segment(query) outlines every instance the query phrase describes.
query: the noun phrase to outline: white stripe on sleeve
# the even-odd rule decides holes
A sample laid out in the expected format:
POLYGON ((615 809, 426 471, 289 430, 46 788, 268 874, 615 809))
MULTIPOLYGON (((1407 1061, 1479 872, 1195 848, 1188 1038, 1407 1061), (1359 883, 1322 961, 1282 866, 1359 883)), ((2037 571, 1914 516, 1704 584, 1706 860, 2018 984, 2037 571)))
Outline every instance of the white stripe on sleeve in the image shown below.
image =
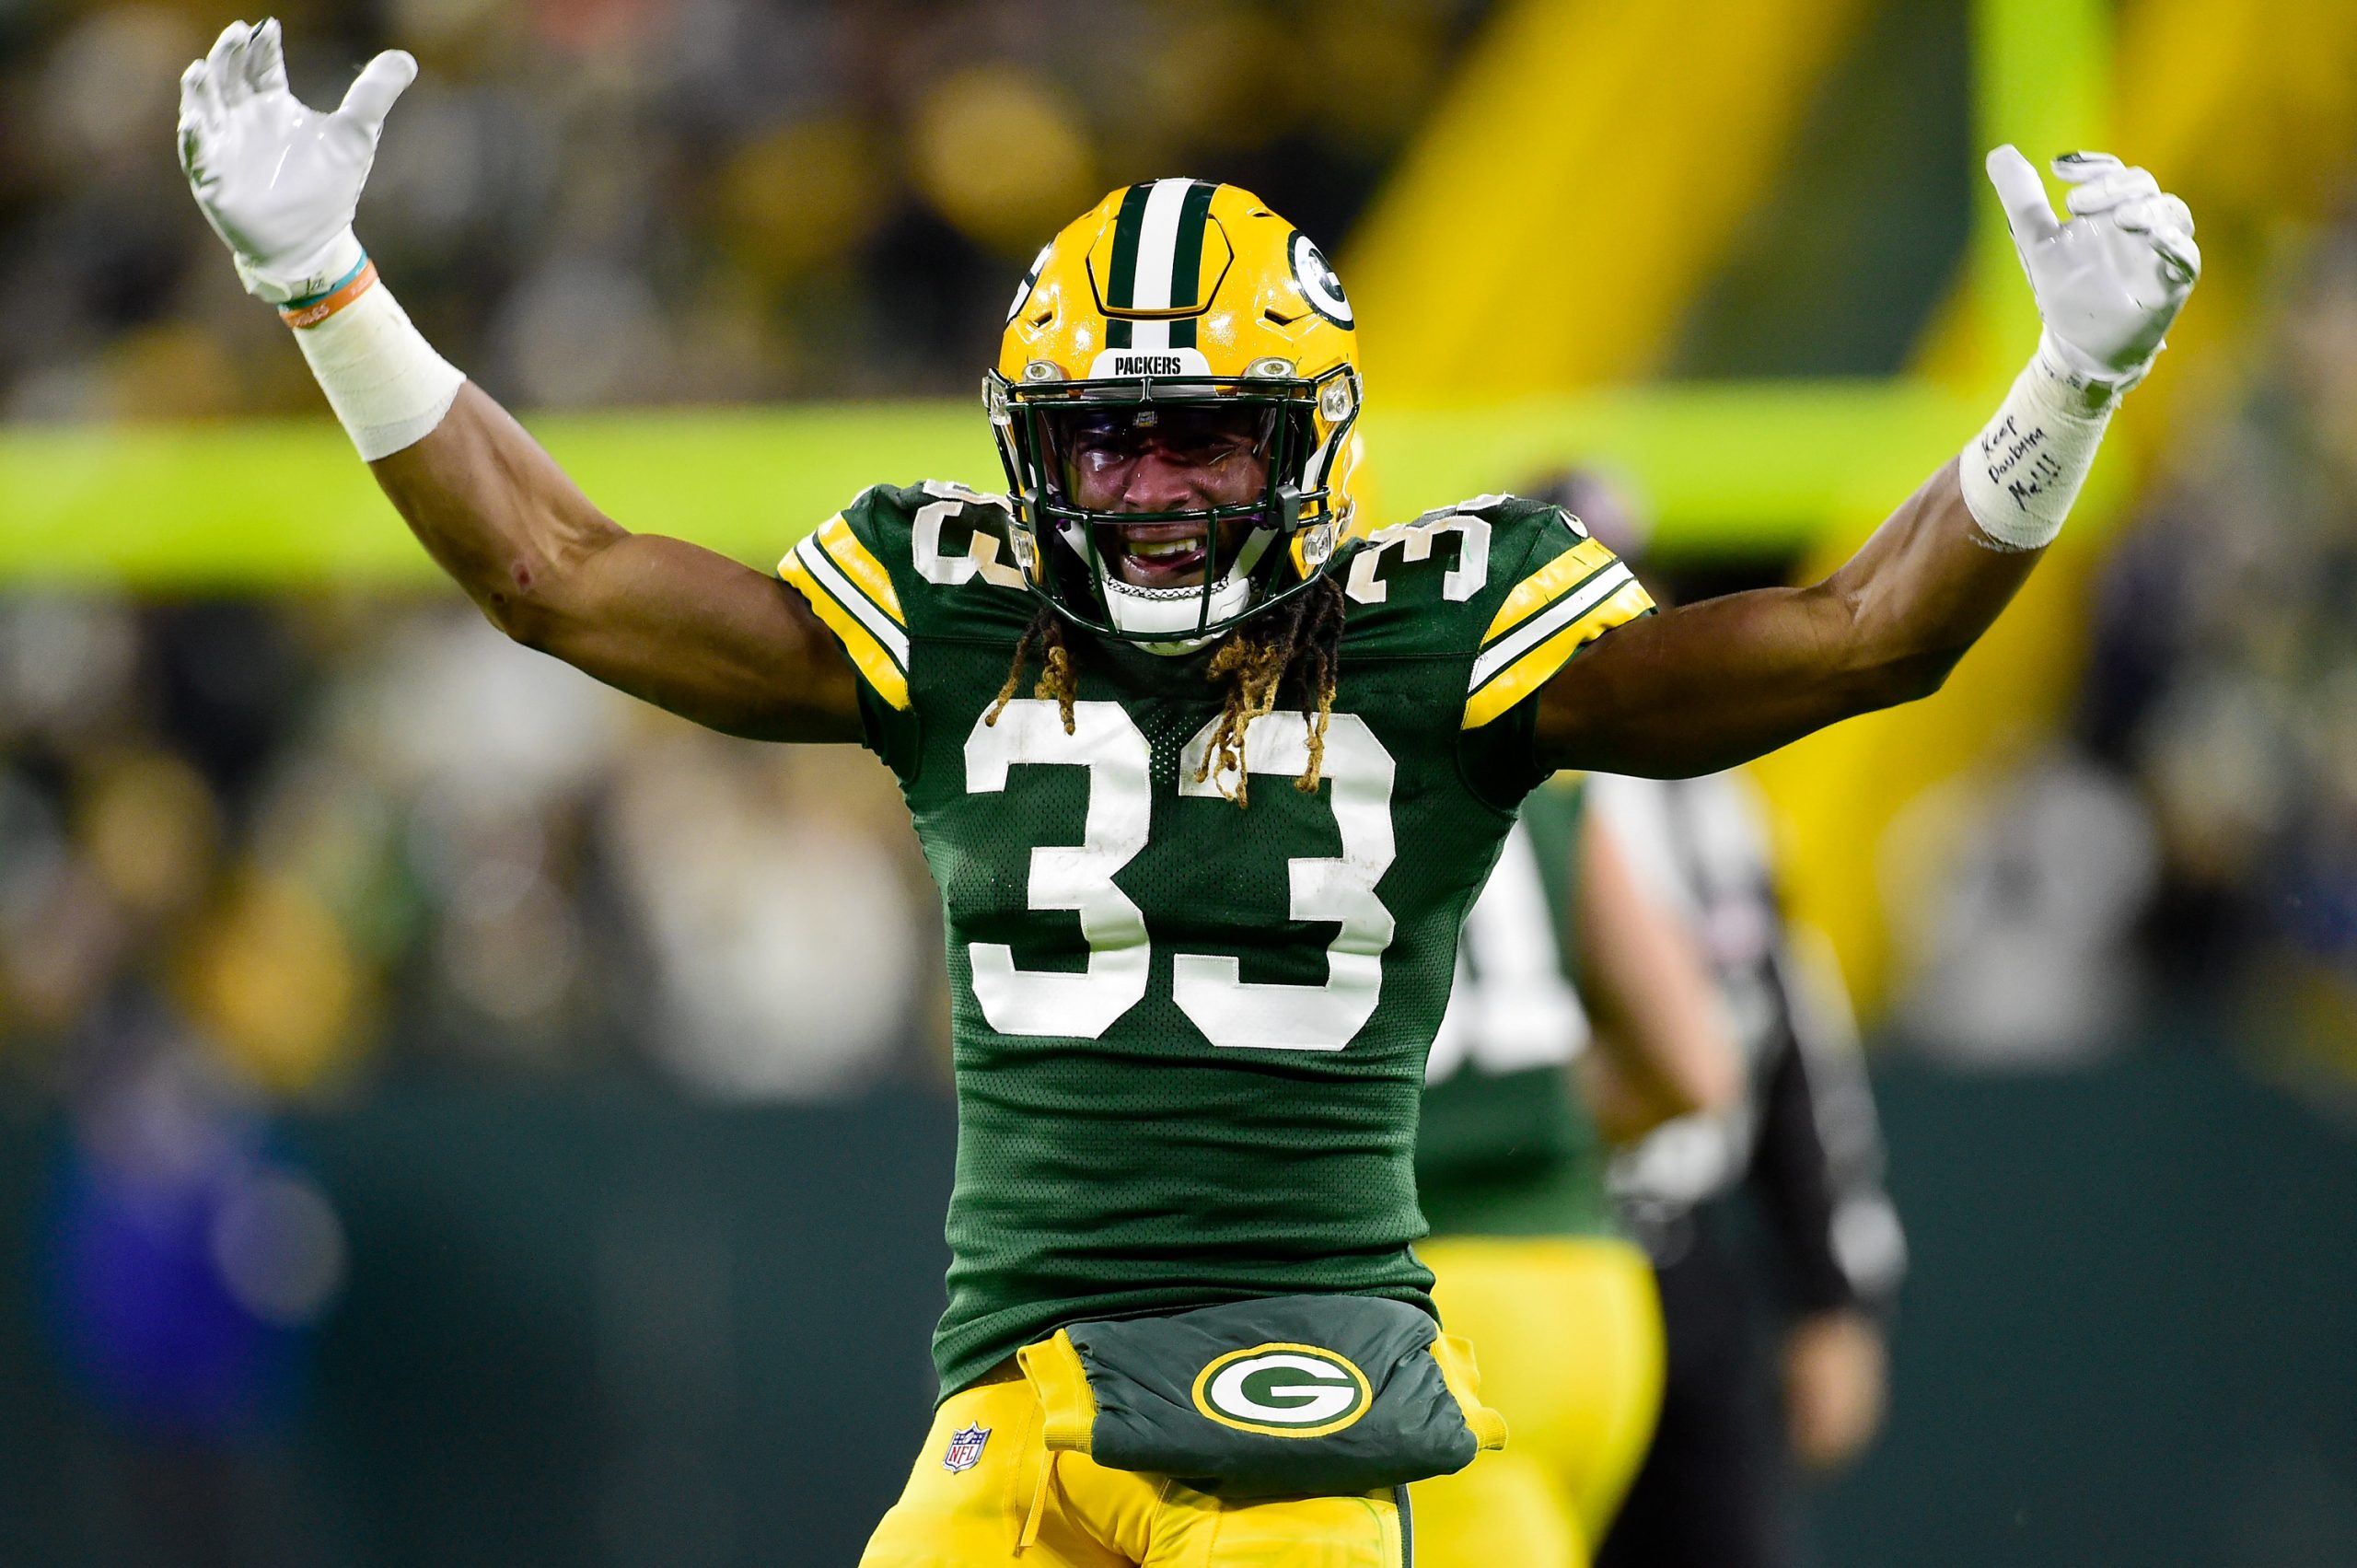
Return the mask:
POLYGON ((1532 648, 1569 625, 1632 579, 1626 565, 1615 561, 1585 587, 1558 600, 1508 633, 1476 659, 1469 690, 1476 690, 1532 648))

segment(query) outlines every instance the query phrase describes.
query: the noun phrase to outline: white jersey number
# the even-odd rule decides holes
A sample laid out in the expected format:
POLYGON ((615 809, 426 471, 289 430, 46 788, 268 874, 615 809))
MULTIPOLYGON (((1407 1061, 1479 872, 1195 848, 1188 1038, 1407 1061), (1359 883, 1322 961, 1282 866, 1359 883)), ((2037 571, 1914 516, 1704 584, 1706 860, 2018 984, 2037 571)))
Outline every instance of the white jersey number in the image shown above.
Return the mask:
MULTIPOLYGON (((979 793, 1004 790, 1012 763, 1061 764, 1087 768, 1090 789, 1082 844, 1033 849, 1028 907, 1078 912, 1091 954, 1085 972, 1021 970, 1004 944, 970 943, 975 995, 990 1026, 1005 1034, 1096 1039, 1144 996, 1151 954, 1142 913, 1112 879, 1147 843, 1151 784, 1149 744, 1132 718, 1116 703, 1075 703, 1074 734, 1066 736, 1056 703, 1039 698, 1008 703, 994 726, 978 722, 965 745, 969 790, 979 793)), ((1181 953, 1174 956, 1174 1000, 1214 1046, 1227 1049, 1340 1051, 1370 1018, 1380 997, 1381 957, 1394 936, 1395 922, 1374 890, 1396 854, 1390 804, 1395 775, 1393 760, 1361 717, 1337 714, 1329 718, 1323 764, 1343 849, 1340 857, 1295 857, 1288 862, 1292 919, 1338 922, 1325 983, 1313 985, 1245 982, 1233 957, 1181 953)), ((1298 714, 1271 714, 1251 725, 1245 751, 1252 771, 1297 775, 1307 765, 1307 720, 1298 714)), ((1216 720, 1197 733, 1182 755, 1180 796, 1218 796, 1220 780, 1194 781, 1216 720)))
POLYGON ((911 522, 911 552, 914 567, 928 581, 953 587, 979 578, 996 587, 1023 590, 1026 581, 1015 565, 999 561, 999 540, 993 534, 972 528, 965 554, 945 555, 941 548, 944 525, 972 506, 1004 508, 1004 500, 944 482, 926 481, 922 489, 935 499, 919 509, 911 522))
MULTIPOLYGON (((1236 1049, 1339 1051, 1372 1016, 1380 995, 1381 957, 1394 937, 1394 920, 1374 890, 1396 854, 1390 807, 1395 762, 1360 716, 1339 713, 1329 716, 1323 762, 1343 851, 1340 857, 1294 857, 1288 862, 1292 919, 1339 922, 1341 926, 1329 948, 1329 979, 1317 986, 1244 982, 1237 958, 1181 953, 1175 958, 1174 999, 1215 1045, 1236 1049)), ((1244 753, 1251 771, 1299 776, 1307 767, 1308 719, 1297 713, 1271 713, 1251 723, 1244 753)), ((1220 796, 1221 775, 1196 782, 1217 720, 1201 729, 1181 756, 1179 794, 1191 796, 1220 796)))
MULTIPOLYGON (((1461 541, 1457 563, 1443 572, 1443 598, 1457 603, 1469 598, 1486 584, 1492 528, 1488 520, 1469 511, 1455 511, 1378 529, 1369 536, 1368 545, 1353 559, 1344 591, 1353 600, 1370 605, 1387 602, 1389 585, 1376 575, 1379 564, 1395 548, 1405 563, 1429 561, 1435 543, 1446 534, 1456 533, 1461 541)), ((1483 497, 1465 505, 1471 508, 1499 497, 1483 497)))
POLYGON ((1066 735, 1056 703, 1029 698, 1008 703, 994 726, 978 723, 965 745, 967 779, 970 793, 1003 792, 1011 764, 1060 764, 1086 768, 1090 787, 1081 845, 1033 848, 1028 882, 1029 909, 1076 911, 1091 952, 1085 972, 1018 970, 1006 944, 970 943, 973 989, 986 1019, 1001 1033, 1097 1038, 1145 995, 1151 955, 1142 912, 1112 879, 1147 843, 1150 811, 1150 747, 1133 721, 1115 703, 1075 703, 1074 734, 1066 735))

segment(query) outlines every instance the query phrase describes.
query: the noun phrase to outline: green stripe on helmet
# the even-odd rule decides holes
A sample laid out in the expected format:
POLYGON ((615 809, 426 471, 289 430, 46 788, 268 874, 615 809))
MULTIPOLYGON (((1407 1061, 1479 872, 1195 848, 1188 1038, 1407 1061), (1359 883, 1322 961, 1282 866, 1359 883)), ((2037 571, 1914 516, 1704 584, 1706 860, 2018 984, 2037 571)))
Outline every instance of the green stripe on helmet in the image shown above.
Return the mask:
MULTIPOLYGON (((1169 300, 1174 308, 1194 307, 1208 303, 1198 298, 1202 248, 1209 206, 1217 187, 1199 180, 1189 189, 1181 208, 1174 250, 1169 300)), ((1168 346, 1194 348, 1197 344, 1197 318, 1190 317, 1171 322, 1168 346)))
MULTIPOLYGON (((1117 215, 1114 243, 1107 276, 1099 282, 1106 294, 1102 303, 1109 309, 1129 308, 1132 302, 1136 257, 1146 204, 1154 183, 1150 181, 1132 185, 1126 192, 1117 215)), ((1106 347, 1125 348, 1132 346, 1132 330, 1129 320, 1117 319, 1109 321, 1106 347)))
POLYGON ((1113 309, 1132 308, 1133 300, 1133 277, 1145 209, 1155 182, 1149 181, 1132 185, 1126 192, 1117 216, 1113 248, 1106 278, 1100 281, 1105 292, 1104 306, 1113 309))

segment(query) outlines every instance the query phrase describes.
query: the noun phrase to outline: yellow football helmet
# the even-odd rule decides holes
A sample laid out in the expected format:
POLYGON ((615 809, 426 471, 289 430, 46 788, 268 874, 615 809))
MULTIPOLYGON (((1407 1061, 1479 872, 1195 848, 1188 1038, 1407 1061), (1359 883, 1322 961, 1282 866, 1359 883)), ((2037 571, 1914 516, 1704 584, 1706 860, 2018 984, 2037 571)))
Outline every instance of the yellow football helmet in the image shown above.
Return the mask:
POLYGON ((1318 248, 1250 193, 1230 185, 1172 178, 1117 189, 1044 247, 1015 294, 996 369, 985 377, 984 398, 1008 477, 1016 560, 1033 591, 1069 620, 1102 635, 1151 644, 1197 644, 1305 588, 1325 567, 1353 519, 1350 482, 1358 449, 1352 435, 1362 396, 1351 305, 1318 248), (1248 501, 1170 510, 1090 510, 1077 503, 1074 453, 1115 427, 1164 439, 1209 431, 1249 447, 1268 465, 1260 494, 1248 501), (1142 525, 1178 555, 1188 523, 1202 582, 1165 587, 1137 584, 1108 563, 1142 525))

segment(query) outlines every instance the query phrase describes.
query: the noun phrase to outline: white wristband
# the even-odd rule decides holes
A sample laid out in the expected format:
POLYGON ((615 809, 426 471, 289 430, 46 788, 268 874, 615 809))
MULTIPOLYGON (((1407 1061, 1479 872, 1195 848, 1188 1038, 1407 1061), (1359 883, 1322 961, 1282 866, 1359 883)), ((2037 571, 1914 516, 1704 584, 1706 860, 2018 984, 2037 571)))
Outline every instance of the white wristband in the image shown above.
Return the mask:
POLYGON ((376 275, 373 264, 364 255, 352 272, 312 298, 291 301, 279 307, 328 401, 364 459, 372 461, 412 446, 437 426, 452 405, 466 377, 434 351, 376 275))
POLYGON ((2039 347, 1985 429, 1967 445, 1959 459, 1959 480, 1968 508, 1991 543, 2006 551, 2027 551, 2044 547, 2057 536, 2088 471, 2121 389, 2075 371, 2057 344, 2042 336, 2039 347))

